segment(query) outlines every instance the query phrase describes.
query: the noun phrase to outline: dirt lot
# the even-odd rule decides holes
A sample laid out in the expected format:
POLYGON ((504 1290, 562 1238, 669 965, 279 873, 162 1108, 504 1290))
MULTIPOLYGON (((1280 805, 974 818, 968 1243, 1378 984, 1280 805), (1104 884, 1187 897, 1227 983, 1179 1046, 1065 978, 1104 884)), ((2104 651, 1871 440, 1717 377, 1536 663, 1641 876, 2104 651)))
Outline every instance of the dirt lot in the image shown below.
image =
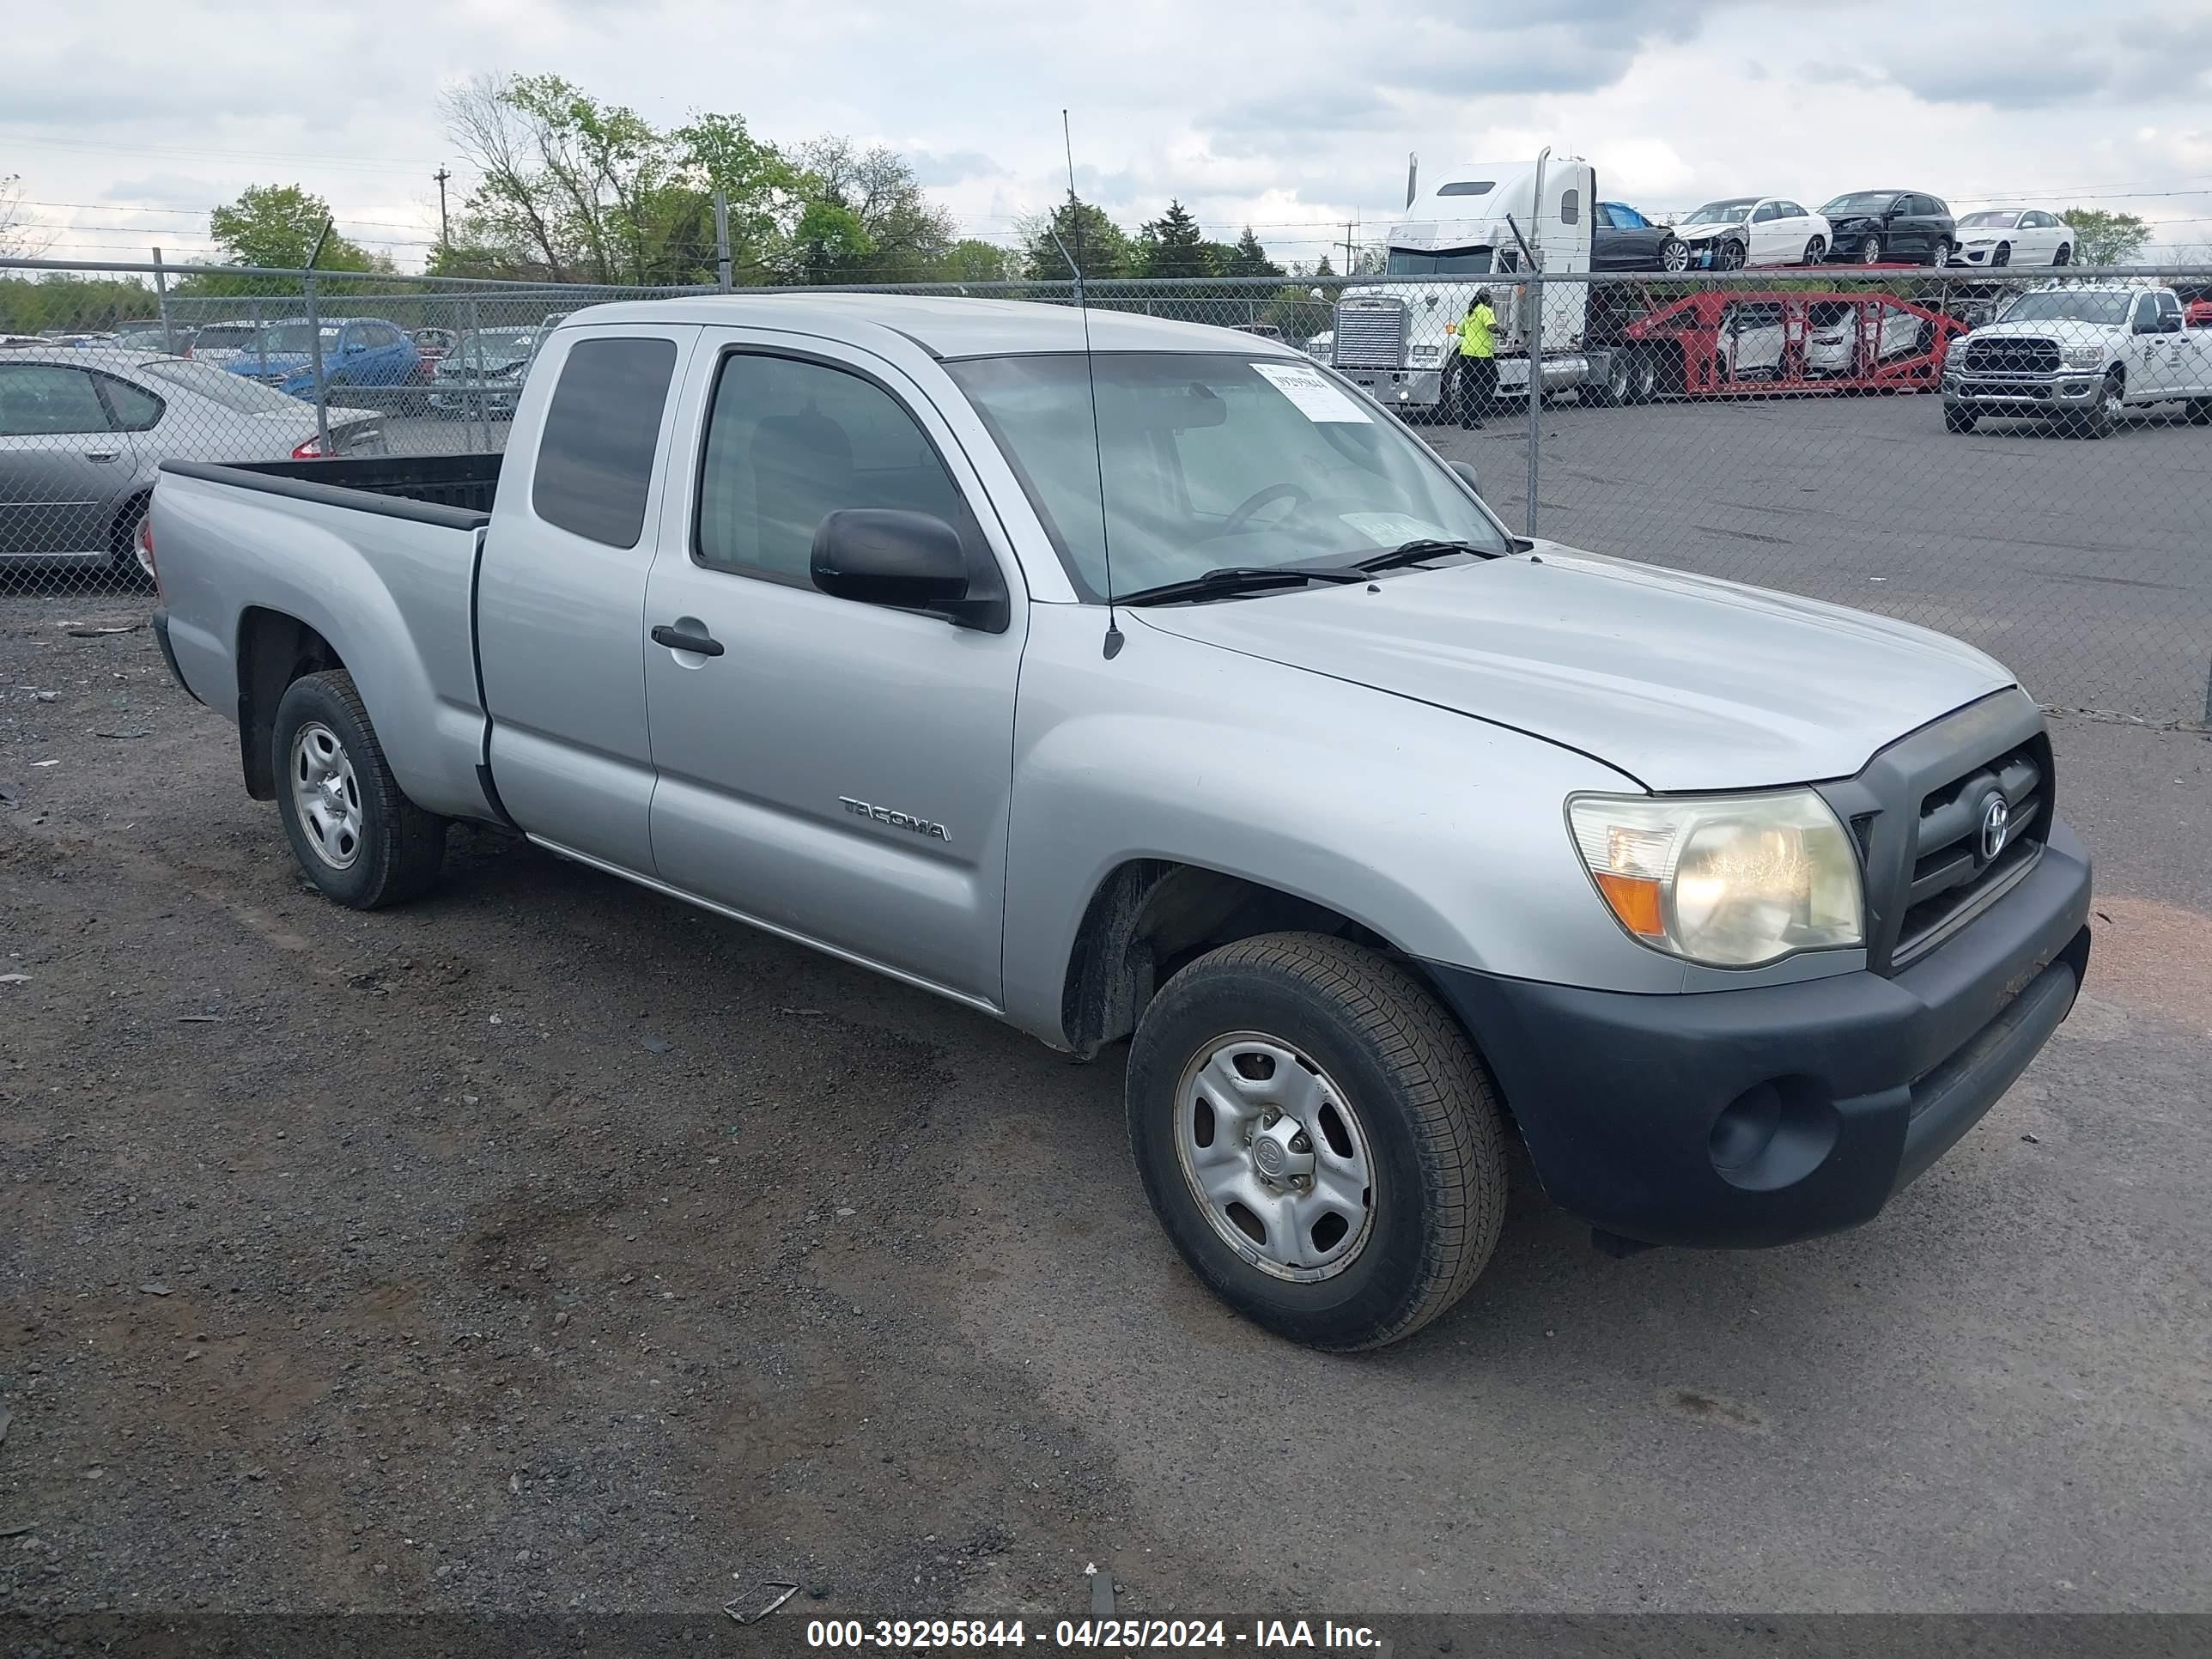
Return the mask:
POLYGON ((1497 1261, 1466 1304, 1411 1345, 1359 1361, 1285 1349, 1222 1314, 1181 1271, 1146 1214, 1121 1143, 1117 1054, 1081 1067, 977 1018, 486 833, 456 830, 443 888, 422 905, 363 918, 304 891, 274 818, 240 789, 231 728, 170 685, 146 629, 82 639, 64 624, 142 622, 143 609, 82 596, 0 605, 0 1612, 40 1619, 92 1609, 709 1609, 768 1578, 805 1587, 778 1619, 942 1611, 1080 1614, 1091 1562, 1120 1577, 1122 1609, 2212 1608, 2212 1220, 2206 1211, 2212 746, 2197 735, 2069 721, 2059 727, 2062 791, 2103 860, 2094 995, 1991 1118, 1869 1229, 1773 1254, 1601 1259, 1523 1178, 1497 1261))

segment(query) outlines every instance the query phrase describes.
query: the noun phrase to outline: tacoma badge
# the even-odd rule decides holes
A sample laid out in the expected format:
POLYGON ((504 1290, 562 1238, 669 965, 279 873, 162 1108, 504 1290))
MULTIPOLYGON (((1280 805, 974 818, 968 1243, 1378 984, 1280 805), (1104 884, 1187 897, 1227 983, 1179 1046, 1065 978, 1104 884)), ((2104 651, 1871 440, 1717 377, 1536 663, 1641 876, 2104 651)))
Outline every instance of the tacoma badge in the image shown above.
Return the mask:
POLYGON ((919 817, 848 797, 840 797, 840 803, 848 813, 872 818, 879 823, 908 830, 928 838, 950 843, 949 831, 944 824, 919 817))

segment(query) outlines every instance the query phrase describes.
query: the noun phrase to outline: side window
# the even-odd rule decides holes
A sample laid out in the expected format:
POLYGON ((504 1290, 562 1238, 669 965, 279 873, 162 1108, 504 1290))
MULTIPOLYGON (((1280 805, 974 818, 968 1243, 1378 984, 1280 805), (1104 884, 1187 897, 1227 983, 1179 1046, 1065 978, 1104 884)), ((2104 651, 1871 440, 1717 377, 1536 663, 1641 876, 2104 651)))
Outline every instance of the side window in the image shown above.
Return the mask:
POLYGON ((1645 229, 1650 228, 1650 221, 1639 212, 1632 208, 1621 207, 1616 209, 1616 221, 1622 228, 1632 229, 1645 229))
POLYGON ((52 365, 22 364, 0 367, 0 436, 32 436, 105 432, 110 429, 110 421, 88 372, 52 365))
POLYGON ((1626 228, 1626 219, 1609 204, 1602 203, 1593 204, 1592 222, 1595 227, 1610 228, 1626 228))
POLYGON ((1793 202, 1784 201, 1780 205, 1783 216, 1786 217, 1800 218, 1808 216, 1806 210, 1800 205, 1793 202))
POLYGON ((1759 204, 1753 215, 1753 222, 1765 222, 1775 220, 1781 216, 1782 211, 1780 205, 1773 201, 1759 204))
POLYGON ((2180 331, 2183 326, 2181 306, 2177 296, 2169 292, 2160 292, 2154 295, 2161 331, 2171 332, 2180 331))
POLYGON ((1579 212, 1578 191, 1569 190, 1562 193, 1560 207, 1560 219, 1562 223, 1573 224, 1578 222, 1579 212))
POLYGON ((111 375, 100 374, 96 378, 100 390, 112 412, 117 429, 131 432, 150 431, 161 419, 165 405, 158 397, 134 385, 111 375))
POLYGON ((661 418, 678 356, 674 342, 650 337, 581 340, 569 349, 549 406, 535 466, 532 504, 538 518, 593 541, 620 549, 635 548, 640 539, 657 451, 661 418))
POLYGON ((2133 326, 2139 331, 2153 329, 2156 326, 2157 304, 2152 295, 2146 294, 2138 297, 2135 303, 2131 321, 2133 326))
POLYGON ((724 359, 717 380, 704 441, 694 558, 707 568, 809 586, 814 533, 828 513, 844 508, 896 508, 931 514, 952 525, 972 546, 979 538, 965 501, 929 440, 904 406, 882 387, 856 374, 823 363, 759 354, 735 353, 724 359))

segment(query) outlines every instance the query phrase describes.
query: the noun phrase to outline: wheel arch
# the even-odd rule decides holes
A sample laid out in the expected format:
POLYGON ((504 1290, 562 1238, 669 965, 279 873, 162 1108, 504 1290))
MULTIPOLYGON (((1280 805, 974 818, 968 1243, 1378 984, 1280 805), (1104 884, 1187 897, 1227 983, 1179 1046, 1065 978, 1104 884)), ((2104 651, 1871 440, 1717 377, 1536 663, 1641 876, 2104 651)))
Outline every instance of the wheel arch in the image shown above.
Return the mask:
POLYGON ((337 652, 318 629, 299 618, 273 608, 248 605, 240 617, 235 647, 239 694, 237 726, 245 784, 250 797, 264 801, 276 799, 276 778, 271 750, 276 711, 286 690, 296 680, 315 672, 347 667, 337 652))
POLYGON ((1370 927, 1343 911, 1266 883, 1198 864, 1139 857, 1119 863, 1099 881, 1085 907, 1066 967, 1060 1000, 1062 1033, 1073 1050, 1085 1054, 1129 1035, 1159 988, 1189 960, 1226 945, 1276 932, 1319 933, 1365 945, 1407 964, 1425 984, 1430 979, 1421 962, 1370 927))

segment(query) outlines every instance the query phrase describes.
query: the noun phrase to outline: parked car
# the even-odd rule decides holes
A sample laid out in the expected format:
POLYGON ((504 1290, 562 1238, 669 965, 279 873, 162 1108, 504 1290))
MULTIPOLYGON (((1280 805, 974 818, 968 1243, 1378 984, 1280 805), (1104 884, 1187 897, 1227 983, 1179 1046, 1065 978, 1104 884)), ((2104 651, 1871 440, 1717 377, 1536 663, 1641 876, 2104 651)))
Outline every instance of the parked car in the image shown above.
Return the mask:
POLYGON ((266 345, 266 331, 250 321, 222 321, 201 325, 193 331, 188 354, 196 360, 226 367, 242 352, 253 359, 258 374, 261 346, 266 345))
POLYGON ((2045 210, 1978 210, 1957 220, 1957 242, 1948 260, 1953 265, 1996 267, 2013 265, 2067 265, 2072 262, 2076 233, 2057 214, 2045 210))
POLYGON ((423 327, 413 331, 411 337, 422 359, 426 362, 434 364, 453 350, 461 336, 459 331, 441 327, 423 327))
POLYGON ((1887 301, 1885 295, 1820 301, 1808 307, 1805 356, 1808 375, 1850 379, 1867 373, 1870 365, 1889 362, 1929 350, 1936 326, 1925 315, 1887 301))
POLYGON ((460 335, 458 344, 433 366, 429 404, 434 412, 446 418, 510 419, 514 411, 525 375, 541 330, 533 325, 487 328, 460 335))
POLYGON ((2212 329, 2212 300, 2197 300, 2188 301, 2184 307, 2185 326, 2191 330, 2212 329))
POLYGON ((1653 222, 1632 207, 1622 203, 1601 202, 1593 204, 1590 264, 1593 270, 1682 271, 1690 263, 1690 249, 1671 226, 1653 222))
POLYGON ((2053 759, 2041 712, 2008 671, 1977 648, 1899 621, 1513 537, 1457 471, 1343 379, 1271 341, 1124 313, 1079 313, 1058 305, 845 295, 690 297, 592 307, 547 337, 504 453, 424 462, 428 506, 388 493, 299 489, 296 468, 172 468, 155 491, 155 638, 190 694, 237 724, 246 790, 271 800, 301 869, 333 902, 370 910, 433 884, 453 817, 511 827, 555 853, 863 965, 1087 1055, 1127 1040, 1127 1130, 1143 1188, 1203 1285, 1272 1331, 1328 1349, 1376 1347, 1419 1329, 1475 1281, 1507 1209, 1507 1134, 1521 1137, 1546 1194, 1619 1254, 1641 1244, 1771 1245, 1865 1222, 1967 1132, 2017 1078, 2070 1009, 2090 952, 2088 854, 2053 811, 2053 759), (1093 448, 1093 368, 1116 411, 1093 448))
MULTIPOLYGON (((0 558, 129 562, 136 554, 135 532, 161 463, 167 460, 236 461, 316 457, 323 453, 313 410, 275 389, 238 379, 212 366, 161 354, 111 348, 58 348, 46 343, 0 354, 0 558)), ((381 447, 385 422, 376 411, 332 407, 328 411, 333 453, 350 455, 381 447)))
POLYGON ((1749 197, 1722 199, 1702 205, 1675 227, 1675 233, 1687 246, 1692 263, 1711 269, 1738 269, 1746 264, 1819 264, 1831 246, 1827 220, 1788 198, 1749 197))
POLYGON ((1910 191, 1875 190, 1846 193, 1826 204, 1821 210, 1832 227, 1827 252, 1830 258, 1867 264, 1901 262, 1942 265, 1957 246, 1957 225, 1946 203, 1934 196, 1910 191))
POLYGON ((315 332, 319 331, 325 394, 349 387, 386 388, 413 386, 421 379, 422 359, 411 339, 394 325, 378 319, 326 319, 315 325, 304 319, 288 319, 268 325, 264 341, 233 354, 223 365, 229 372, 276 386, 288 395, 311 400, 315 394, 313 352, 315 332))
POLYGON ((2172 289, 2129 285, 2053 286, 2021 294, 1992 324, 1973 330, 1954 345, 1947 358, 1943 382, 1947 428, 1955 433, 1971 432, 1984 416, 2057 420, 2069 431, 2089 437, 2105 436, 2124 414, 2165 406, 2180 405, 2192 424, 2212 424, 2212 332, 2186 328, 2181 301, 2172 289))

